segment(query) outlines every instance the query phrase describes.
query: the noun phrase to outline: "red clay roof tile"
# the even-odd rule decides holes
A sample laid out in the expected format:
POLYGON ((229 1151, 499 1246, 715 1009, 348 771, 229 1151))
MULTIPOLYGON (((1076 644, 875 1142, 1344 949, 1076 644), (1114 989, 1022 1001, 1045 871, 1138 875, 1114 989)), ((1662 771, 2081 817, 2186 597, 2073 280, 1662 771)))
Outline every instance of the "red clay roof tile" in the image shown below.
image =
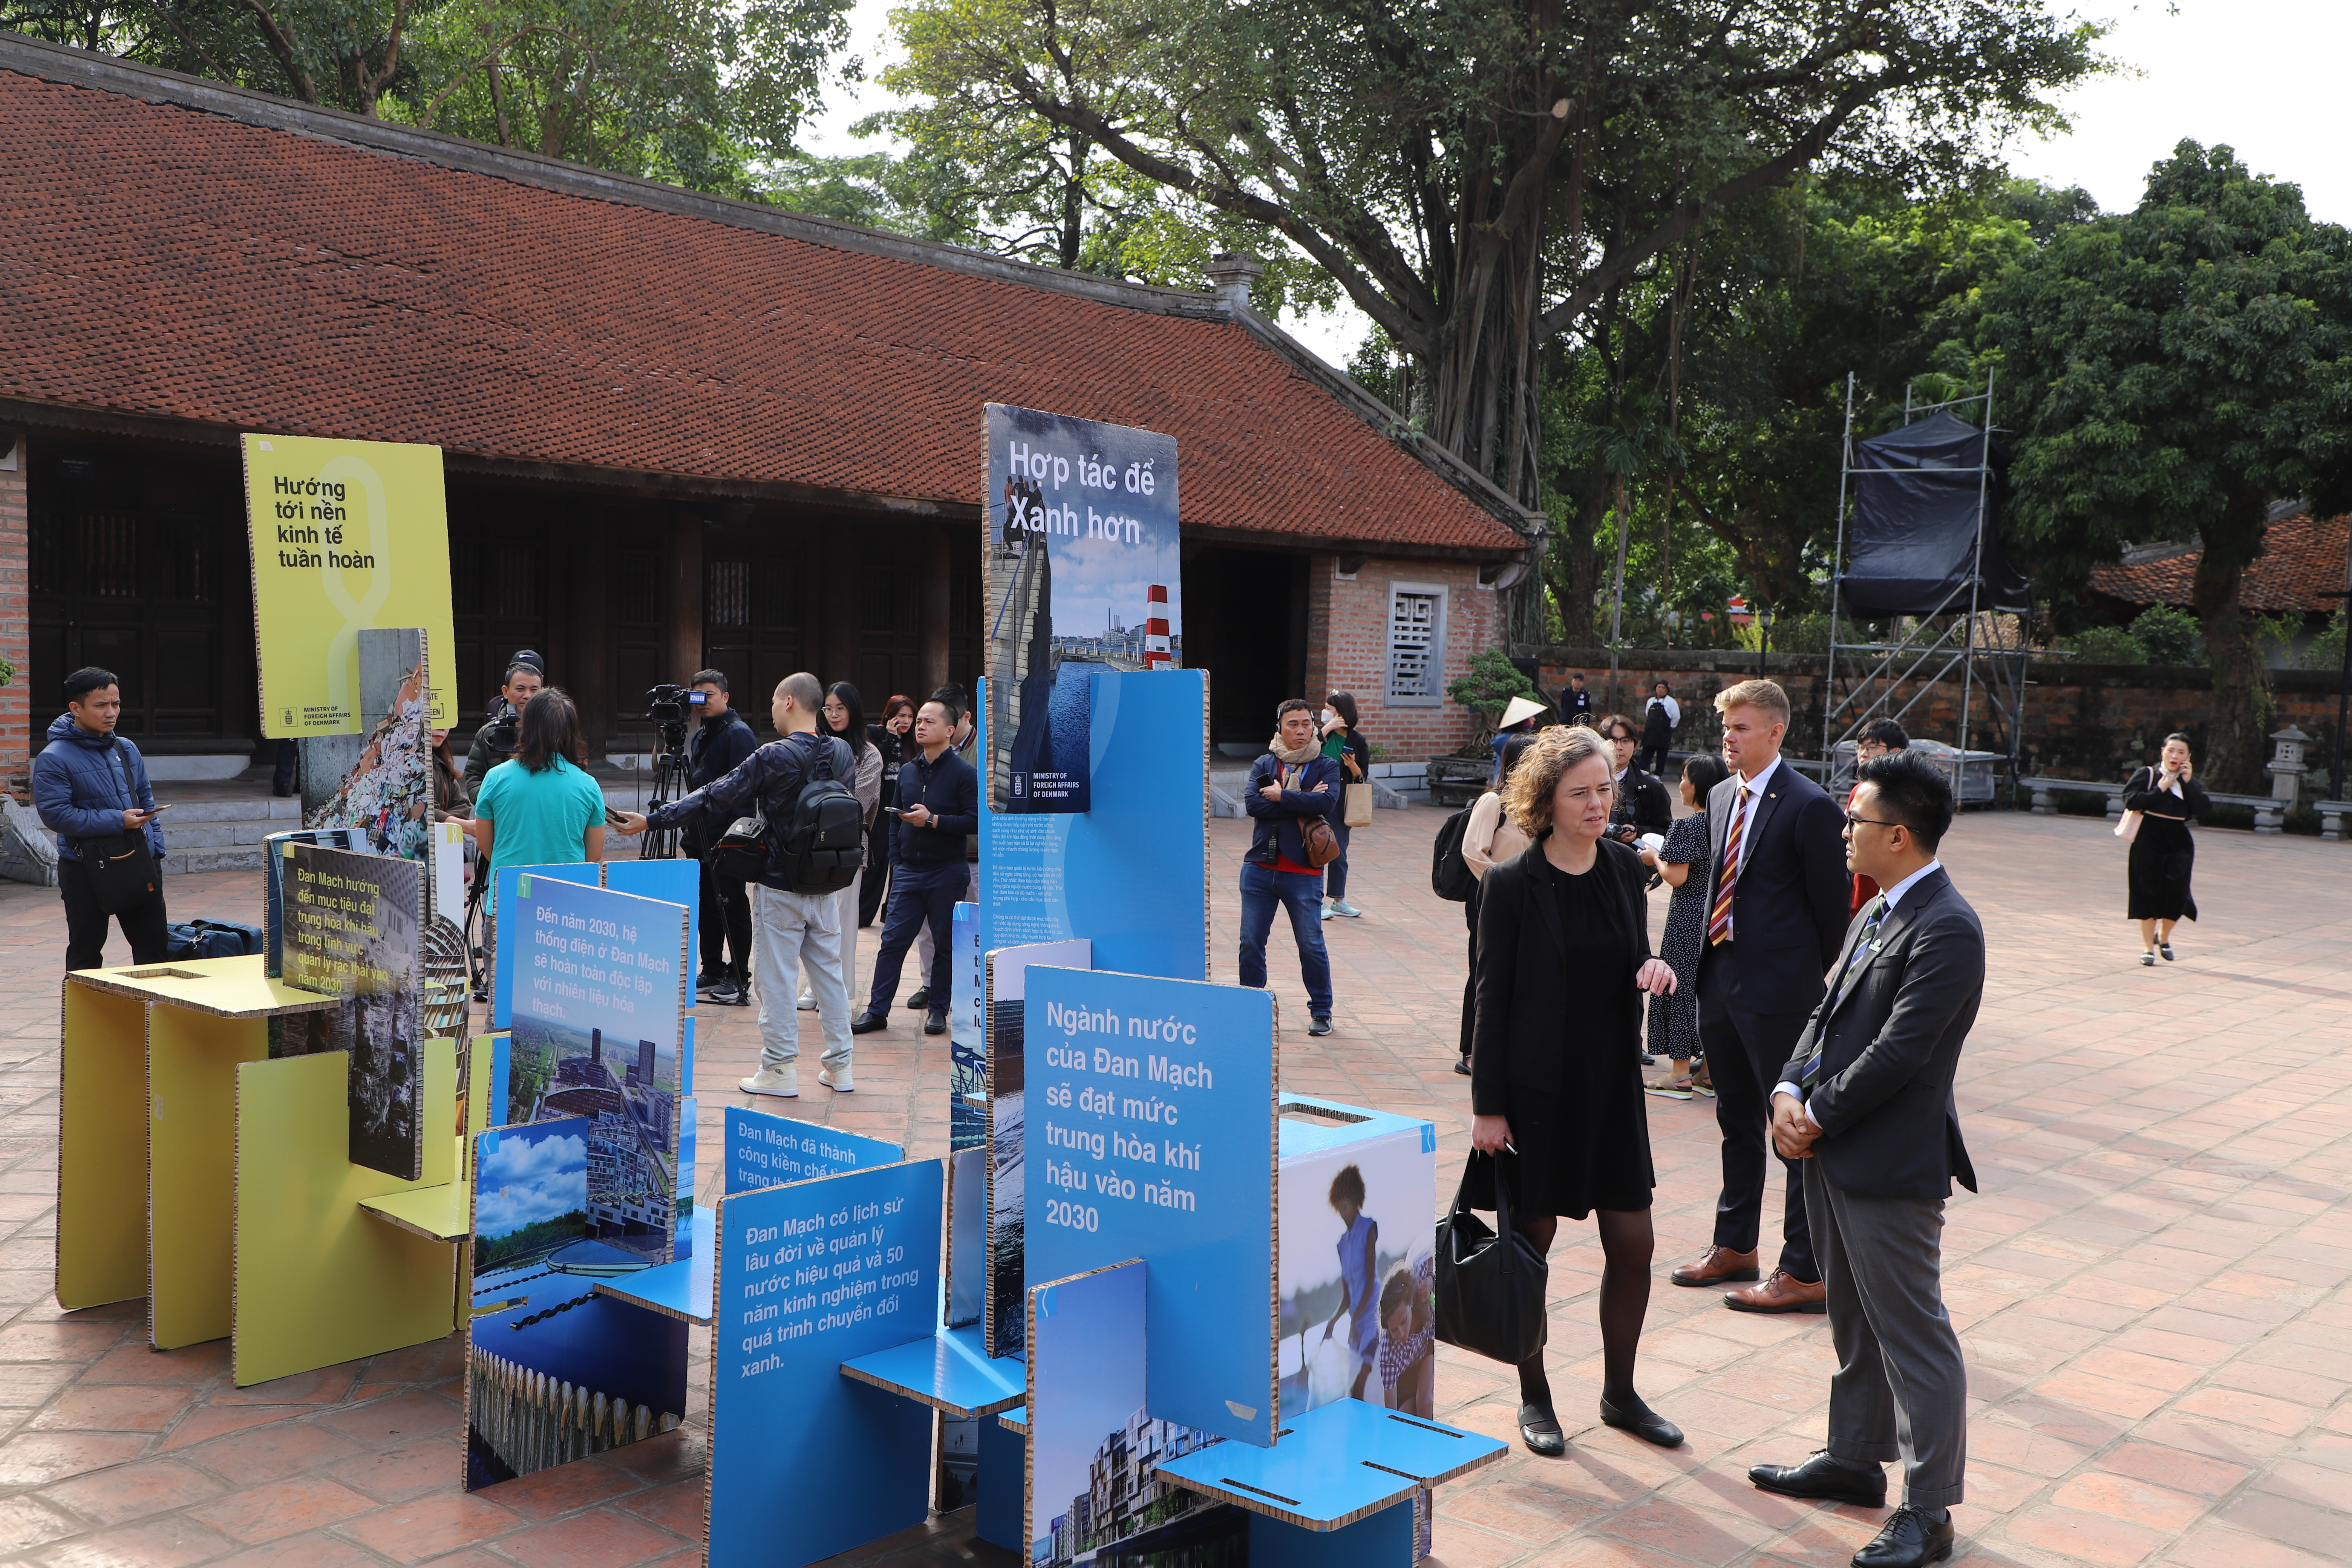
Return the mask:
POLYGON ((1187 525, 1495 553, 1524 549, 1525 540, 1237 322, 1168 314, 457 168, 172 104, 0 70, 0 395, 259 429, 427 443, 489 458, 842 489, 950 503, 976 502, 982 489, 981 405, 1001 401, 1152 428, 1179 440, 1187 525))
MULTIPOLYGON (((2333 613, 2342 600, 2320 595, 2342 591, 2346 584, 2347 533, 2352 533, 2352 517, 2316 520, 2301 513, 2271 524, 2264 536, 2264 552, 2248 568, 2240 592, 2242 605, 2263 612, 2333 613)), ((2192 607, 2193 584, 2202 551, 2192 544, 2178 552, 2139 563, 2105 564, 2092 569, 2088 582, 2095 591, 2127 604, 2192 607)))

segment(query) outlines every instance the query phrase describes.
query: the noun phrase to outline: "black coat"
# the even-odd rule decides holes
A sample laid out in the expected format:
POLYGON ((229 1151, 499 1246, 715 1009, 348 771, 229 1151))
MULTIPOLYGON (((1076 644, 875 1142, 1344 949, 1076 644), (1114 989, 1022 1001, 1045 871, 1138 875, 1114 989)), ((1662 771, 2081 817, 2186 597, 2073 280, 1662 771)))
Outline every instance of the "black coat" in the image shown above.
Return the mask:
MULTIPOLYGON (((1784 762, 1770 775, 1762 798, 1754 801, 1746 833, 1752 842, 1734 889, 1732 941, 1738 970, 1731 1000, 1736 1006, 1764 1016, 1811 1012, 1823 995, 1822 973, 1836 960, 1851 913, 1852 881, 1845 865, 1843 810, 1823 789, 1784 762)), ((1709 796, 1710 846, 1707 888, 1719 887, 1724 840, 1736 806, 1738 773, 1716 785, 1709 796)))
MULTIPOLYGON (((1823 1041, 1822 1072, 1806 1107, 1824 1133, 1813 1147, 1825 1176, 1842 1191, 1869 1197, 1939 1200, 1949 1196, 1953 1179, 1975 1192, 1978 1183, 1960 1132, 1953 1088, 1961 1050, 1979 1007, 1986 971, 1986 946, 1979 917, 1939 868, 1912 886, 1886 916, 1869 952, 1857 954, 1832 1012, 1825 996, 1780 1074, 1781 1081, 1799 1083, 1817 1038, 1823 1041)), ((1847 941, 1858 939, 1864 919, 1857 913, 1847 941)))
POLYGON ((1643 772, 1637 764, 1629 764, 1619 784, 1612 816, 1612 826, 1628 822, 1643 832, 1664 835, 1671 829, 1674 819, 1670 797, 1664 784, 1654 775, 1643 772))
MULTIPOLYGON (((1632 985, 1642 961, 1651 956, 1643 889, 1648 873, 1632 847, 1603 839, 1594 874, 1610 878, 1637 956, 1621 976, 1592 973, 1588 961, 1566 951, 1556 906, 1548 892, 1541 865, 1545 842, 1539 838, 1517 857, 1491 868, 1478 888, 1472 1090, 1475 1114, 1503 1115, 1510 1084, 1553 1094, 1561 1088, 1563 1020, 1574 1017, 1579 984, 1632 985)), ((1640 1057, 1640 1008, 1624 1008, 1628 1026, 1622 1042, 1586 1041, 1588 1048, 1621 1053, 1629 1075, 1640 1057)))

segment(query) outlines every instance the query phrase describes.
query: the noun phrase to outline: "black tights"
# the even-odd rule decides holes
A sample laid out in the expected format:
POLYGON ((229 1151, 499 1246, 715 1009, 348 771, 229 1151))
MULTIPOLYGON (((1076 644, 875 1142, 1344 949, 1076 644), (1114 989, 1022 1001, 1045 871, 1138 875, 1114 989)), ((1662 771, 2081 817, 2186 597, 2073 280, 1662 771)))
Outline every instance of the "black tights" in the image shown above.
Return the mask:
MULTIPOLYGON (((1633 1373, 1639 1337, 1646 1313, 1654 1240, 1650 1210, 1593 1212, 1604 1252, 1604 1268, 1598 1303, 1604 1353, 1603 1398, 1622 1410, 1639 1403, 1633 1388, 1633 1373)), ((1551 1409, 1551 1395, 1541 1351, 1518 1365, 1522 1403, 1551 1409)), ((1515 1228, 1548 1255, 1559 1227, 1557 1215, 1519 1216, 1515 1228)))

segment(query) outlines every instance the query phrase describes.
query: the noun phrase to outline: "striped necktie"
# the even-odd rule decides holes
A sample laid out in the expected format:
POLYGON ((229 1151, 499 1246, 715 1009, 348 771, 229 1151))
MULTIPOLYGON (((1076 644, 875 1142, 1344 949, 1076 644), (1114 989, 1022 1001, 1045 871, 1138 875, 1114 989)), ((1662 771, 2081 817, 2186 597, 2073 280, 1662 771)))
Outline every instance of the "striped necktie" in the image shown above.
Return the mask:
POLYGON ((1730 938, 1732 905, 1740 860, 1740 849, 1747 821, 1751 791, 1744 780, 1738 787, 1734 816, 1727 828, 1722 853, 1722 869, 1718 879, 1717 890, 1708 921, 1707 940, 1710 945, 1721 943, 1730 938))
POLYGON ((1848 984, 1885 919, 1889 906, 1883 892, 1867 906, 1863 926, 1831 989, 1829 1004, 1820 1013, 1821 1025, 1816 1033, 1815 1042, 1800 1079, 1800 1087, 1809 1091, 1820 1079, 1828 1020, 1842 1002, 1848 984))

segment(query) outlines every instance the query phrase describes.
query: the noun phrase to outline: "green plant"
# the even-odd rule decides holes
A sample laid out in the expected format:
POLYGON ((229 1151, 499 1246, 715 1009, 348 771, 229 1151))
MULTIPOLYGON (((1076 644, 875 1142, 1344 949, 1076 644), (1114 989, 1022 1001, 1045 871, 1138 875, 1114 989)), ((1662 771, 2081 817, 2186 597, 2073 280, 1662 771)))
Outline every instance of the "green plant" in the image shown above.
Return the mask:
MULTIPOLYGON (((12 661, 0 658, 0 688, 12 684, 18 667, 12 661)), ((2339 631, 2338 637, 2339 647, 2341 638, 2339 631)))
POLYGON ((2096 626, 2077 635, 2072 641, 2073 649, 2082 662, 2095 664, 2141 664, 2148 662, 2147 649, 2129 632, 2118 627, 2096 626))
POLYGON ((2204 660, 2203 633, 2196 618, 2186 611, 2169 605, 2153 605, 2145 609, 2130 623, 2129 631, 2144 649, 2147 662, 2169 665, 2201 664, 2204 660))
POLYGON ((1448 684, 1446 694, 1458 703, 1485 713, 1498 713, 1514 696, 1538 697, 1536 687, 1500 648, 1489 647, 1472 655, 1466 673, 1448 684))
POLYGON ((2346 616, 2340 611, 2302 650, 2298 665, 2304 669, 2340 670, 2343 665, 2347 633, 2346 616))

